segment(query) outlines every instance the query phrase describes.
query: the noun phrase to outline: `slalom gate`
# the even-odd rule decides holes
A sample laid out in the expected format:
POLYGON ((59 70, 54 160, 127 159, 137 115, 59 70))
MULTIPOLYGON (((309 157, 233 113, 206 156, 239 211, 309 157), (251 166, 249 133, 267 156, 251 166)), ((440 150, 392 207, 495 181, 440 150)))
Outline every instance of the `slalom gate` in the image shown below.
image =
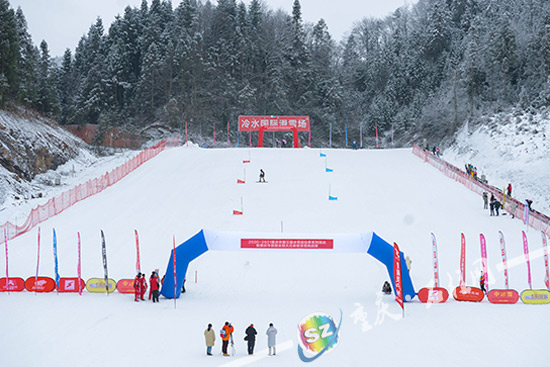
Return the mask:
MULTIPOLYGON (((216 231, 203 229, 195 235, 175 248, 176 263, 174 272, 174 250, 172 250, 166 271, 166 275, 160 293, 167 298, 179 297, 188 268, 189 263, 208 251, 279 251, 341 253, 368 253, 386 266, 394 288, 395 284, 393 268, 394 264, 394 247, 382 239, 373 232, 357 234, 322 235, 300 234, 266 233, 245 233, 216 231)), ((406 302, 412 300, 416 294, 406 264, 404 252, 400 252, 402 279, 403 297, 406 302)))
POLYGON ((0 232, 3 233, 5 228, 7 231, 7 238, 12 239, 27 232, 35 226, 64 211, 78 202, 96 194, 113 185, 142 165, 142 164, 155 157, 161 152, 170 147, 174 147, 179 145, 179 137, 175 137, 164 140, 153 146, 143 151, 125 163, 109 172, 99 178, 92 179, 65 192, 56 197, 52 198, 44 205, 39 205, 31 211, 24 223, 20 226, 15 225, 10 222, 0 225, 0 232))
MULTIPOLYGON (((477 180, 472 177, 463 171, 417 145, 413 145, 413 154, 417 156, 436 168, 442 173, 460 183, 481 196, 484 191, 494 195, 498 198, 503 196, 503 192, 499 189, 477 180)), ((543 231, 550 238, 550 217, 538 212, 529 212, 528 221, 529 226, 537 230, 543 231)), ((518 219, 523 219, 525 208, 525 204, 513 198, 507 196, 503 208, 505 210, 518 219)))

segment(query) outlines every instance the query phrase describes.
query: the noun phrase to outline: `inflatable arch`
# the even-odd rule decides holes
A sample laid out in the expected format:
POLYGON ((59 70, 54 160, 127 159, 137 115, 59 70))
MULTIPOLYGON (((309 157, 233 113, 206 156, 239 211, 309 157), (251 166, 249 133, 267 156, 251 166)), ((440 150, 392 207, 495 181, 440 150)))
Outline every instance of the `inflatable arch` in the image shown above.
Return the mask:
MULTIPOLYGON (((368 253, 386 266, 394 289, 395 285, 393 274, 394 247, 382 239, 373 232, 358 234, 323 235, 270 233, 248 233, 215 231, 203 229, 191 238, 176 247, 176 272, 177 284, 174 288, 174 277, 173 252, 172 250, 166 271, 166 275, 160 293, 167 298, 174 298, 174 291, 176 290, 176 297, 180 296, 183 283, 190 262, 208 251, 298 251, 307 252, 312 251, 346 253, 368 253)), ((416 294, 406 265, 404 253, 401 251, 401 261, 403 292, 406 301, 411 300, 416 294)))

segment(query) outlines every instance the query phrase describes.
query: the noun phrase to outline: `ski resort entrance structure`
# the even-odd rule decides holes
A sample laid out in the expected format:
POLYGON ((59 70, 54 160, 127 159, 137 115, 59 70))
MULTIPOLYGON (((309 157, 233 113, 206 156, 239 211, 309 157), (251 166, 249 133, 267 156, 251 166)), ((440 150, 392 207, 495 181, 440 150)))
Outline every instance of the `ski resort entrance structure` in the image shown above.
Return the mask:
POLYGON ((255 131, 259 131, 258 143, 258 147, 263 147, 263 137, 264 131, 293 131, 293 148, 299 148, 300 146, 298 136, 298 131, 305 131, 309 132, 308 145, 310 145, 311 138, 311 134, 309 116, 239 116, 239 131, 246 131, 250 132, 255 131))
MULTIPOLYGON (((195 235, 175 248, 176 258, 176 286, 174 286, 174 250, 171 253, 160 294, 167 298, 174 298, 174 291, 179 298, 189 263, 208 251, 281 251, 343 253, 367 253, 386 266, 395 290, 395 282, 393 274, 394 247, 372 232, 357 234, 321 235, 303 234, 265 233, 248 233, 215 231, 203 229, 195 235)), ((409 302, 416 294, 406 264, 404 255, 401 251, 401 261, 403 292, 404 299, 409 302)))

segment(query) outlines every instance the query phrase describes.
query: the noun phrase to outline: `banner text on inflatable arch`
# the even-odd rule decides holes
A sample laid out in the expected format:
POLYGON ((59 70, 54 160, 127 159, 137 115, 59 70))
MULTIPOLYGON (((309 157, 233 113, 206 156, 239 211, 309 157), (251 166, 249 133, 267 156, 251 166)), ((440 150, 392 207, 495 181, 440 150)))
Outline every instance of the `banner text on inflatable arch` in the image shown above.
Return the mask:
POLYGON ((241 248, 246 249, 334 249, 334 241, 331 239, 241 239, 241 248))
POLYGON ((263 127, 273 131, 280 129, 282 131, 286 131, 294 127, 299 131, 309 131, 310 127, 310 123, 309 116, 239 116, 239 131, 259 131, 263 127))

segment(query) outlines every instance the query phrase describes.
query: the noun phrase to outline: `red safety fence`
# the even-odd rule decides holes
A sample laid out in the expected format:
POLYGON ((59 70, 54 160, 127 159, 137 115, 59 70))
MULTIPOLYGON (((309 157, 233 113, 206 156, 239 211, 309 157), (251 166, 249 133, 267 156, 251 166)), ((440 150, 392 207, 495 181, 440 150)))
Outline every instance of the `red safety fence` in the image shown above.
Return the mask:
MULTIPOLYGON (((491 186, 472 177, 465 172, 447 162, 428 151, 414 144, 413 149, 414 154, 433 166, 447 176, 461 183, 471 190, 481 195, 484 191, 490 194, 494 194, 496 198, 503 198, 503 192, 498 188, 491 186)), ((546 235, 550 237, 550 218, 542 213, 535 211, 529 211, 529 226, 537 230, 543 231, 546 235)), ((523 219, 524 216, 525 204, 513 198, 507 196, 505 200, 504 209, 518 219, 523 219)))
POLYGON ((0 233, 4 233, 4 227, 7 231, 8 239, 14 238, 28 231, 37 225, 62 212, 80 201, 96 194, 102 191, 106 188, 116 183, 143 164, 163 151, 167 148, 174 147, 179 145, 179 137, 173 137, 162 141, 151 147, 143 151, 125 163, 109 172, 99 178, 92 179, 65 192, 56 197, 52 198, 44 205, 39 205, 31 211, 25 222, 20 226, 15 225, 10 222, 0 225, 0 233))

